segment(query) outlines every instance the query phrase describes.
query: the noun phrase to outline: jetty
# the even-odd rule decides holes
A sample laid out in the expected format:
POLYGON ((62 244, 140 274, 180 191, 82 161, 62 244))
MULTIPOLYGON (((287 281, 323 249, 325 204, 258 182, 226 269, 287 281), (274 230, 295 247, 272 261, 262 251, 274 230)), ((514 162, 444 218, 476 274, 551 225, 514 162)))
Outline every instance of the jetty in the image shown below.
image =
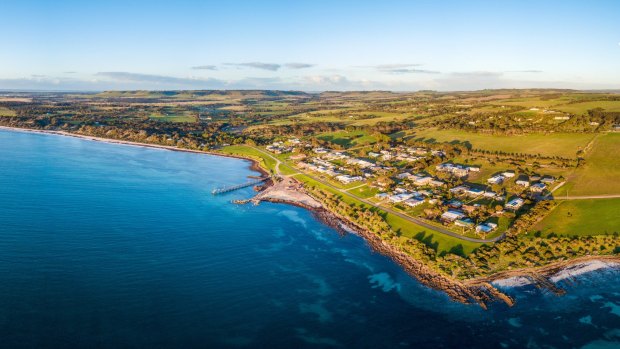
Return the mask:
POLYGON ((270 176, 268 177, 263 177, 255 180, 240 184, 236 185, 219 188, 213 189, 211 193, 213 194, 211 195, 216 195, 230 192, 243 188, 259 184, 271 178, 270 176))

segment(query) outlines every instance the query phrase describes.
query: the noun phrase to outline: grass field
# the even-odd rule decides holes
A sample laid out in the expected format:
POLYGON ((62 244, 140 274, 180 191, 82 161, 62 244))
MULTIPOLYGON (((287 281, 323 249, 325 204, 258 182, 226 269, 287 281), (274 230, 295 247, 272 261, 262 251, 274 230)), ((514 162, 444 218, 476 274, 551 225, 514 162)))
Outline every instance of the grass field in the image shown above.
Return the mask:
POLYGON ((565 112, 575 114, 586 114, 588 110, 598 108, 602 108, 606 110, 604 111, 616 112, 620 111, 620 101, 590 101, 592 102, 587 102, 568 104, 555 106, 553 109, 556 109, 565 112))
POLYGON ((332 132, 324 133, 318 136, 319 139, 331 142, 332 143, 337 144, 346 148, 353 146, 364 145, 370 144, 376 142, 376 138, 370 135, 364 131, 340 131, 336 132, 332 132))
POLYGON ((195 118, 193 116, 181 115, 162 115, 154 114, 149 117, 154 120, 172 122, 195 122, 195 118))
POLYGON ((0 107, 0 117, 11 117, 16 116, 16 115, 15 111, 9 109, 4 107, 0 107))
POLYGON ((620 194, 620 159, 617 154, 620 149, 620 133, 607 133, 597 137, 593 143, 592 149, 586 155, 586 161, 584 166, 578 169, 570 176, 568 181, 556 194, 557 196, 566 195, 585 195, 620 194))
POLYGON ((582 200, 562 201, 547 217, 537 224, 534 230, 541 230, 545 236, 551 233, 559 235, 596 235, 609 233, 620 232, 620 199, 594 199, 590 200, 582 200))
POLYGON ((507 152, 534 154, 540 154, 546 156, 560 156, 570 158, 575 158, 578 150, 586 146, 590 140, 595 136, 591 134, 572 134, 564 133, 542 134, 531 134, 510 136, 502 135, 494 135, 474 133, 458 130, 446 130, 426 129, 413 132, 411 135, 415 138, 422 138, 426 140, 434 140, 440 142, 450 142, 454 141, 467 142, 475 149, 481 149, 493 151, 496 150, 507 152))
POLYGON ((261 166, 268 171, 274 171, 277 163, 274 159, 259 151, 251 147, 243 145, 235 145, 231 146, 228 146, 221 149, 222 153, 241 156, 249 157, 256 160, 260 162, 261 166))

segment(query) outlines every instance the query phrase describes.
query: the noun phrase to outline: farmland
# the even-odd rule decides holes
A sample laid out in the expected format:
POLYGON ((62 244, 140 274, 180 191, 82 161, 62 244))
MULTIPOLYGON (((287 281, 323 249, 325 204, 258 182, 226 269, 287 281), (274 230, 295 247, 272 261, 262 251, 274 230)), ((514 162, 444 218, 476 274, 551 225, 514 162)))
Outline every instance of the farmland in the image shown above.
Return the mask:
POLYGON ((546 218, 536 225, 535 230, 539 230, 545 235, 553 233, 560 235, 590 235, 611 234, 615 232, 620 232, 620 199, 593 199, 591 200, 576 200, 562 201, 546 218))
POLYGON ((592 145, 592 149, 588 150, 585 156, 585 164, 571 175, 568 182, 557 195, 591 195, 614 194, 620 194, 620 157, 616 154, 620 148, 620 134, 616 133, 609 133, 598 136, 594 141, 592 145))
POLYGON ((427 129, 423 130, 413 130, 409 136, 413 138, 437 142, 456 142, 470 145, 472 148, 493 151, 501 151, 511 153, 536 154, 547 156, 575 157, 577 151, 583 149, 594 136, 593 134, 576 134, 564 133, 542 134, 537 133, 511 136, 475 133, 458 130, 448 130, 427 129))

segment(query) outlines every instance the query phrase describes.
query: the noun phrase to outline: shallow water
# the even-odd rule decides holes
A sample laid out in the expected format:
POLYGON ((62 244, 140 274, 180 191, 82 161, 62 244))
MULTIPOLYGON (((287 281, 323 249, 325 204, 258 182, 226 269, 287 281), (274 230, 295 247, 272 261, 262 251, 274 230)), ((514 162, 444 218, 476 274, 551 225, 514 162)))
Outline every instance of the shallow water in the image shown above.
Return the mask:
POLYGON ((588 347, 620 347, 620 276, 614 269, 580 276, 578 284, 565 285, 570 293, 561 298, 527 287, 505 289, 518 300, 512 309, 498 303, 485 312, 476 306, 453 303, 443 294, 423 287, 384 256, 372 252, 362 239, 353 235, 342 236, 315 219, 309 211, 285 205, 264 203, 256 207, 232 205, 230 200, 252 196, 251 187, 222 196, 211 196, 210 190, 221 185, 243 183, 251 173, 246 161, 217 157, 95 142, 59 136, 0 131, 0 347, 15 348, 119 347, 142 348, 167 347, 257 347, 280 348, 327 347, 383 348, 405 347, 489 347, 588 347))

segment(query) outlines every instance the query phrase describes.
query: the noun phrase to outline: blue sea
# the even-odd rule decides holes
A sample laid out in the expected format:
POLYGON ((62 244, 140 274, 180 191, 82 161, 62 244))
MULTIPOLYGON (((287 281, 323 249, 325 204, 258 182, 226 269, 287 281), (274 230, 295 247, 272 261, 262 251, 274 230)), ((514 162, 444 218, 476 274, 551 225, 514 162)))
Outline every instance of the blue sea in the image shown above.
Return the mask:
POLYGON ((513 308, 497 302, 486 311, 477 306, 454 303, 442 293, 424 287, 385 256, 373 252, 362 239, 352 234, 342 235, 317 220, 310 211, 282 204, 236 205, 229 201, 252 196, 251 187, 218 197, 210 194, 212 188, 245 182, 248 175, 256 175, 243 160, 89 141, 66 136, 0 131, 0 348, 526 348, 620 348, 620 273, 612 269, 585 274, 574 283, 564 285, 569 293, 561 298, 530 286, 503 289, 518 300, 513 308))

